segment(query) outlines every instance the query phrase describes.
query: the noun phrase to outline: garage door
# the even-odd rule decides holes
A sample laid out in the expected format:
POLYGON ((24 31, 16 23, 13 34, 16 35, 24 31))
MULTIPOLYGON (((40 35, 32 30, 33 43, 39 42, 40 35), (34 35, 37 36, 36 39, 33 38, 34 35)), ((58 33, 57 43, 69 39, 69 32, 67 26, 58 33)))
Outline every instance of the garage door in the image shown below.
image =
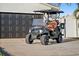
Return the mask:
POLYGON ((25 37, 25 36, 28 32, 30 25, 31 27, 32 21, 32 16, 31 15, 23 14, 13 14, 1 13, 0 16, 0 23, 1 21, 0 25, 1 23, 0 31, 1 29, 0 36, 2 38, 13 38, 17 37, 17 38, 21 37, 25 37))

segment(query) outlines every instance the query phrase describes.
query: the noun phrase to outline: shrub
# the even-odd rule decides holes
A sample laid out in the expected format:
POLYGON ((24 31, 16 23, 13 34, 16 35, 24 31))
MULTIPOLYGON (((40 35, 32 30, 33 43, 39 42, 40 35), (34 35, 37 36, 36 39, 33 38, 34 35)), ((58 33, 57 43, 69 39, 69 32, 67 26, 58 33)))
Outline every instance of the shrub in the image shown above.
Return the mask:
POLYGON ((79 13, 79 8, 78 8, 74 11, 74 15, 76 19, 79 19, 79 15, 77 16, 78 11, 79 13))

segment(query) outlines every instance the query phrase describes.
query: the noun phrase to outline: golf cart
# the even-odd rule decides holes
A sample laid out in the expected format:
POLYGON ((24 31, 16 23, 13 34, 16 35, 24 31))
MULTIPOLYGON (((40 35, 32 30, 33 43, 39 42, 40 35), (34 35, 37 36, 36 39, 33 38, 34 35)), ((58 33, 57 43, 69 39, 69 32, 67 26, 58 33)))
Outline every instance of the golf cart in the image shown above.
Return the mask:
POLYGON ((44 14, 44 19, 33 19, 32 27, 29 29, 29 32, 26 36, 25 40, 27 44, 32 44, 34 40, 35 39, 39 39, 40 40, 42 45, 48 45, 49 41, 49 39, 57 40, 56 41, 57 43, 61 43, 62 41, 62 37, 61 26, 59 25, 61 25, 59 21, 60 20, 56 20, 59 18, 61 12, 62 14, 63 12, 64 11, 59 11, 45 10, 39 10, 37 11, 33 11, 36 12, 40 12, 44 14), (45 16, 46 15, 48 16, 45 16), (51 20, 50 21, 50 19, 51 19, 51 20))

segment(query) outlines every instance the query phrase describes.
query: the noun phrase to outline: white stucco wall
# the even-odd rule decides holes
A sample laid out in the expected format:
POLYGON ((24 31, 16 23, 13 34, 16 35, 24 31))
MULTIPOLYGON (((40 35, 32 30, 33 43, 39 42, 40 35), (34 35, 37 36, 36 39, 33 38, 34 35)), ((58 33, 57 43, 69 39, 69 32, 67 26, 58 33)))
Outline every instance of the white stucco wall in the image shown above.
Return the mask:
POLYGON ((39 3, 0 3, 0 12, 17 12, 30 13, 35 10, 46 9, 50 9, 52 8, 39 3))
POLYGON ((69 15, 65 17, 66 19, 66 37, 77 37, 76 32, 76 20, 74 16, 73 15, 69 16, 69 15))
POLYGON ((77 21, 77 32, 78 30, 77 35, 79 38, 79 18, 77 21))

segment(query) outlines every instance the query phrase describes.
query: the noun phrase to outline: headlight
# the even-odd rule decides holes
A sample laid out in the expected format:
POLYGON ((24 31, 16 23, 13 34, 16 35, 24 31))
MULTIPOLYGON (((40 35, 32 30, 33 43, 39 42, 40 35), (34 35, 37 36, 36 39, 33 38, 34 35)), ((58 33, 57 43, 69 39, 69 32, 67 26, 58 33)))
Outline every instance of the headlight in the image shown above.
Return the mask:
POLYGON ((42 31, 44 30, 39 30, 40 33, 44 32, 42 31))
POLYGON ((28 31, 31 32, 31 30, 28 31))

